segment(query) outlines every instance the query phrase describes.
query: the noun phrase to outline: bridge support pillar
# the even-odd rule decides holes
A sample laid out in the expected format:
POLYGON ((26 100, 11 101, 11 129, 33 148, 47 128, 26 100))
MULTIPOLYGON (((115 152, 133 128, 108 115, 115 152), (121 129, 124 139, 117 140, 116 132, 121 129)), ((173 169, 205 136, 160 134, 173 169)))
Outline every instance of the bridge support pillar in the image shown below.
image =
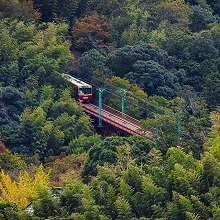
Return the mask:
POLYGON ((99 102, 98 100, 99 108, 99 126, 102 126, 102 92, 106 89, 102 88, 98 88, 98 96, 99 102))
POLYGON ((121 110, 123 116, 124 114, 124 106, 125 94, 126 90, 124 88, 120 88, 121 94, 121 110))

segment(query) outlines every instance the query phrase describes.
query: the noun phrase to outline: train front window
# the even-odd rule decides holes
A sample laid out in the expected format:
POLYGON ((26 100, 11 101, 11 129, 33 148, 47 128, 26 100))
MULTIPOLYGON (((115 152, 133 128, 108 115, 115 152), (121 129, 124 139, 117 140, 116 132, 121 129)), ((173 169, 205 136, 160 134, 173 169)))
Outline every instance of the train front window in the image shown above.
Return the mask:
POLYGON ((79 88, 79 94, 91 94, 91 88, 79 88))

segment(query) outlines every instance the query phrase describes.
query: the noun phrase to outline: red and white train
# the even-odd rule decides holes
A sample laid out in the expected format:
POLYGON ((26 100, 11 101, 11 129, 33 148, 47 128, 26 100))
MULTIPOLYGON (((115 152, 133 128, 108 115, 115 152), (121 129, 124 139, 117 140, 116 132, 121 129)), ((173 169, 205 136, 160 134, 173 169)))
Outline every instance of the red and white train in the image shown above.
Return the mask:
POLYGON ((73 85, 74 93, 75 98, 79 100, 80 101, 84 102, 88 102, 92 100, 92 86, 72 76, 67 74, 64 74, 64 77, 73 85))

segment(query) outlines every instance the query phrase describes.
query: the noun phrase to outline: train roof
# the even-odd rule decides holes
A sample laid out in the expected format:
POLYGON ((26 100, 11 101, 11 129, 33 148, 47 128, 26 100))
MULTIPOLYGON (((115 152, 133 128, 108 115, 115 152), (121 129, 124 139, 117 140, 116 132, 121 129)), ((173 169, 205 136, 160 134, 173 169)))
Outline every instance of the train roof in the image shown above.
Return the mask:
POLYGON ((74 77, 70 75, 66 74, 64 74, 64 77, 70 82, 74 85, 78 86, 79 87, 85 87, 83 86, 87 87, 90 87, 91 89, 92 86, 74 77))

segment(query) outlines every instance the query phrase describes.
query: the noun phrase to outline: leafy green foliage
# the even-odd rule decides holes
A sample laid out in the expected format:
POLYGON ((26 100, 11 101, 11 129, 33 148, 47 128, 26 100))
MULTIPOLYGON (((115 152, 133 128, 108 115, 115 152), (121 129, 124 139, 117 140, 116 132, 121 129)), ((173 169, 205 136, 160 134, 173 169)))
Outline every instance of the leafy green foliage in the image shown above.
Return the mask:
POLYGON ((104 97, 103 98, 105 103, 110 106, 118 110, 118 111, 122 111, 122 97, 124 97, 124 113, 128 115, 137 119, 141 118, 144 113, 144 110, 140 107, 142 107, 142 103, 141 100, 146 100, 147 96, 147 94, 136 84, 131 84, 128 80, 124 79, 122 79, 119 77, 112 77, 111 79, 107 79, 105 82, 109 88, 108 92, 106 92, 104 97))
POLYGON ((22 114, 20 119, 20 123, 17 128, 16 143, 10 142, 10 132, 13 132, 13 130, 7 132, 6 134, 3 130, 3 134, 7 135, 5 140, 8 147, 14 151, 21 152, 30 155, 37 153, 39 153, 43 159, 48 156, 53 155, 59 155, 60 152, 63 145, 67 146, 72 139, 77 138, 80 134, 88 135, 88 136, 93 134, 90 123, 89 118, 83 114, 82 110, 80 109, 75 100, 72 99, 69 91, 67 90, 63 91, 61 97, 58 101, 54 101, 53 96, 53 90, 50 86, 48 87, 44 87, 42 93, 42 107, 40 106, 33 110, 30 108, 26 108, 22 114), (47 94, 44 93, 47 91, 47 94))
POLYGON ((81 153, 85 151, 87 151, 94 146, 98 146, 101 141, 101 136, 97 135, 91 136, 88 137, 83 134, 78 137, 79 138, 74 139, 70 142, 68 147, 67 150, 68 153, 81 153))
POLYGON ((58 207, 58 202, 56 198, 54 198, 51 192, 46 190, 43 190, 40 194, 38 200, 34 201, 33 203, 34 215, 43 218, 47 218, 50 216, 57 216, 58 212, 59 212, 58 207))
POLYGON ((182 86, 185 82, 185 71, 182 69, 178 70, 174 69, 174 59, 167 54, 167 53, 156 46, 148 44, 139 44, 132 46, 126 46, 118 49, 112 53, 110 55, 109 59, 110 67, 116 76, 123 77, 128 80, 132 83, 136 83, 149 95, 162 95, 166 97, 172 97, 176 96, 176 86, 182 86))
POLYGON ((191 13, 191 11, 189 5, 186 4, 184 0, 178 0, 176 1, 162 1, 158 4, 152 7, 156 12, 156 14, 158 17, 157 21, 158 20, 161 22, 167 23, 167 25, 170 25, 177 29, 185 29, 189 23, 189 17, 191 13))
POLYGON ((11 152, 7 151, 3 153, 0 153, 0 169, 3 170, 7 171, 15 169, 24 169, 26 166, 26 164, 24 160, 22 159, 20 155, 16 154, 12 154, 11 152))
POLYGON ((162 50, 158 47, 153 45, 147 44, 137 44, 139 45, 131 46, 125 46, 116 50, 112 53, 110 54, 108 62, 109 62, 110 67, 113 71, 116 76, 123 77, 128 73, 130 72, 134 63, 139 60, 145 61, 152 60, 159 63, 159 64, 164 65, 167 67, 172 66, 172 58, 168 56, 167 52, 162 50))
POLYGON ((16 1, 10 2, 2 0, 0 2, 0 8, 1 8, 0 12, 2 17, 5 18, 9 18, 23 20, 39 20, 41 16, 39 12, 34 8, 33 1, 16 1))
POLYGON ((75 183, 76 184, 72 184, 72 186, 69 186, 64 192, 61 197, 61 204, 66 207, 66 211, 70 213, 72 212, 72 210, 76 212, 80 210, 80 206, 82 205, 83 189, 83 186, 84 185, 75 183))
POLYGON ((116 219, 122 220, 129 219, 129 220, 133 217, 132 216, 131 208, 128 202, 124 199, 119 197, 115 202, 115 204, 118 214, 117 213, 118 218, 116 219))
POLYGON ((153 61, 137 61, 132 65, 133 72, 130 72, 124 76, 124 77, 133 83, 137 83, 145 91, 150 95, 160 95, 166 97, 173 97, 176 95, 175 92, 174 87, 175 89, 175 83, 178 83, 178 80, 174 73, 168 72, 164 67, 153 61))
POLYGON ((26 106, 25 94, 14 87, 8 86, 6 87, 0 87, 0 118, 1 118, 0 122, 1 126, 6 125, 10 122, 19 120, 20 115, 23 111, 26 106))
POLYGON ((113 163, 117 163, 121 164, 121 169, 126 169, 127 165, 127 161, 128 161, 132 158, 136 158, 137 162, 140 163, 145 162, 146 159, 145 156, 154 145, 153 143, 148 140, 144 137, 135 137, 130 136, 132 137, 109 137, 102 141, 97 145, 93 146, 89 151, 89 156, 88 160, 85 165, 82 175, 85 179, 85 177, 89 177, 91 175, 95 175, 97 174, 97 170, 96 168, 97 164, 103 164, 107 163, 111 164, 113 163), (122 166, 124 165, 125 167, 122 166))
POLYGON ((207 2, 210 6, 214 12, 214 14, 216 14, 220 15, 219 12, 219 10, 218 10, 220 6, 219 2, 215 0, 212 1, 208 0, 207 2))
POLYGON ((51 171, 50 174, 50 180, 52 185, 56 187, 57 186, 62 186, 66 184, 71 183, 73 179, 80 181, 81 179, 81 172, 85 162, 87 159, 87 155, 83 154, 79 154, 77 155, 75 154, 67 155, 63 152, 61 152, 61 154, 57 156, 50 156, 46 159, 45 164, 46 162, 46 168, 51 171))
POLYGON ((8 150, 0 154, 1 184, 0 219, 26 220, 44 218, 51 219, 69 219, 93 220, 128 219, 132 220, 161 219, 218 219, 220 214, 219 191, 220 182, 219 121, 219 52, 220 48, 219 1, 215 0, 150 0, 146 1, 116 0, 58 0, 10 1, 0 0, 0 134, 8 150), (150 142, 144 137, 109 137, 103 140, 98 135, 94 135, 90 120, 82 111, 78 102, 72 99, 69 85, 62 76, 63 72, 70 72, 95 86, 110 86, 116 97, 106 93, 103 100, 111 106, 120 110, 120 88, 126 89, 125 98, 125 112, 142 120, 144 127, 155 131, 155 143, 150 142), (40 158, 51 172, 51 186, 63 186, 63 192, 54 195, 43 187, 49 183, 49 176, 44 173, 41 165, 36 176, 33 168, 34 158, 40 158), (32 200, 35 207, 34 217, 22 210, 32 200), (22 156, 14 151, 34 156, 24 162, 22 156), (31 172, 20 175, 17 173, 26 168, 31 172), (209 110, 213 111, 209 122, 209 110), (210 120, 213 124, 210 130, 210 120))
POLYGON ((192 31, 197 32, 201 31, 202 30, 206 29, 209 23, 213 23, 218 22, 219 19, 220 18, 212 14, 212 12, 211 8, 207 5, 202 5, 204 6, 198 5, 193 5, 192 8, 193 12, 190 19, 191 21, 190 27, 192 31))

